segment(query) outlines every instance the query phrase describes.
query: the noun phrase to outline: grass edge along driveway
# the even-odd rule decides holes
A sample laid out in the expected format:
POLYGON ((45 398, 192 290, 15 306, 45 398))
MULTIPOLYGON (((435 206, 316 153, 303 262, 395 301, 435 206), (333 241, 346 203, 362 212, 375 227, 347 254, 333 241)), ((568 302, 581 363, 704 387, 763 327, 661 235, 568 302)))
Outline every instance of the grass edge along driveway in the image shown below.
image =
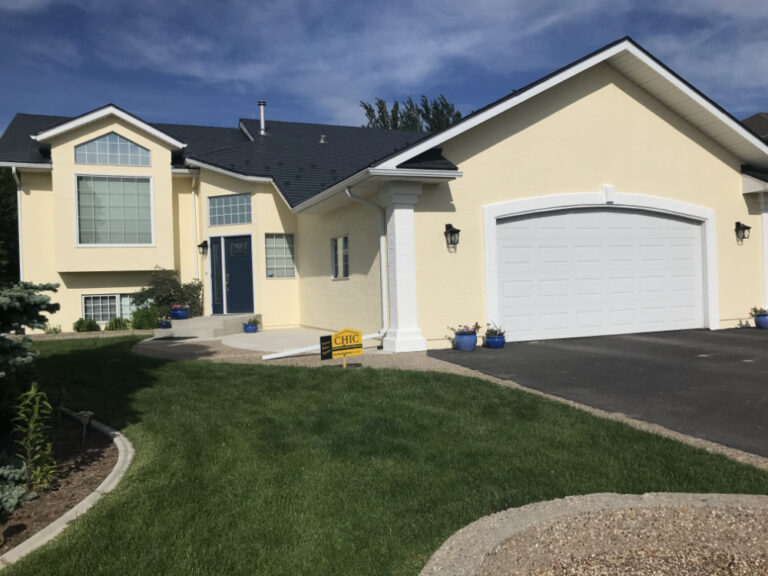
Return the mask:
POLYGON ((133 355, 130 350, 136 339, 117 340, 73 340, 39 344, 42 385, 56 397, 62 387, 66 403, 73 408, 94 410, 103 422, 123 430, 136 447, 136 459, 119 487, 52 543, 6 570, 5 575, 133 574, 144 575, 262 574, 267 575, 415 575, 448 536, 479 517, 511 507, 571 495, 599 492, 640 493, 658 491, 768 493, 768 473, 529 394, 476 379, 438 373, 364 369, 306 368, 217 364, 202 361, 168 362, 133 355))

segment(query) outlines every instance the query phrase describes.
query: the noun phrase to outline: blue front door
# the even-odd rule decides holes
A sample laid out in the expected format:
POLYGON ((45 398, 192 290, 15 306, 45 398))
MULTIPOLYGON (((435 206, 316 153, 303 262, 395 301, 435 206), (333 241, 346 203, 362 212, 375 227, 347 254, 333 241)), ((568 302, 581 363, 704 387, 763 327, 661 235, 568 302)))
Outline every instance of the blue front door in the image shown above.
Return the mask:
POLYGON ((211 279, 213 314, 253 313, 253 280, 251 236, 236 236, 234 237, 217 237, 211 238, 210 246, 211 252, 211 279))

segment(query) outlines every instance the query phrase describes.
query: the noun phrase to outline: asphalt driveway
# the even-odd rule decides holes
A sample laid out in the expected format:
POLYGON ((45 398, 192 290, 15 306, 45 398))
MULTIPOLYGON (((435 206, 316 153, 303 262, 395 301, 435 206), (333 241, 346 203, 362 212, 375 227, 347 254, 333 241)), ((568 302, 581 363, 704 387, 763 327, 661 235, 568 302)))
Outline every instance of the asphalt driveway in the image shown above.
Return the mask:
POLYGON ((734 329, 718 331, 697 330, 517 343, 508 343, 502 351, 479 348, 471 352, 448 350, 430 351, 429 355, 534 389, 604 410, 623 413, 636 419, 658 424, 670 429, 763 456, 768 457, 768 330, 734 329))

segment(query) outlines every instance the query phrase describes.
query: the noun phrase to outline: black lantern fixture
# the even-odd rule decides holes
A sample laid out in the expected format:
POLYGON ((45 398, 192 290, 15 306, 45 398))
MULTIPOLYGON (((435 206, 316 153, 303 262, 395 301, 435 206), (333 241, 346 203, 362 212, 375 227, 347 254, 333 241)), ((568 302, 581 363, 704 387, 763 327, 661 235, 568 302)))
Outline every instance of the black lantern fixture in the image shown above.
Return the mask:
POLYGON ((197 246, 199 254, 204 256, 207 254, 208 250, 208 242, 206 239, 197 246))
POLYGON ((460 230, 456 228, 451 224, 446 224, 444 233, 447 245, 450 250, 455 250, 459 242, 460 230))
POLYGON ((735 233, 738 240, 742 241, 749 238, 750 234, 751 227, 738 221, 735 224, 735 233))

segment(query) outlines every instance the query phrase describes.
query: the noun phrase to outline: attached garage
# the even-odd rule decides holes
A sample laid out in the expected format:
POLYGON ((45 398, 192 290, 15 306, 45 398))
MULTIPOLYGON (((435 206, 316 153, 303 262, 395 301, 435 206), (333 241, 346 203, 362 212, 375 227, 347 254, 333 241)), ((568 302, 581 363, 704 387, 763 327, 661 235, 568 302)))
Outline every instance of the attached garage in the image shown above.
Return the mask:
POLYGON ((497 223, 500 319, 512 340, 524 340, 654 331, 704 327, 704 302, 702 229, 698 222, 647 212, 609 208, 569 210, 501 220, 497 223))

